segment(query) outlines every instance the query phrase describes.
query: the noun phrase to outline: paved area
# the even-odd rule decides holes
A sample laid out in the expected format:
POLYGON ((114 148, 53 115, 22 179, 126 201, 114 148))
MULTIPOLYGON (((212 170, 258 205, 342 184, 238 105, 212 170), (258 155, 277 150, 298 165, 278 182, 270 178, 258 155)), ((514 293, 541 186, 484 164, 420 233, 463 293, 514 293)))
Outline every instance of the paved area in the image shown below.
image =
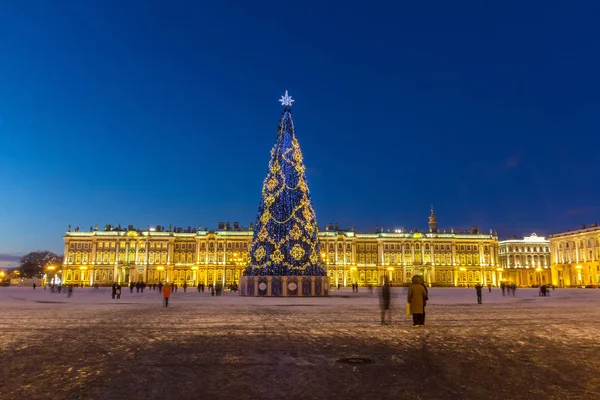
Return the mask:
POLYGON ((328 298, 310 299, 243 298, 229 292, 218 298, 192 291, 174 293, 169 309, 163 308, 158 292, 132 293, 126 290, 120 300, 111 300, 109 289, 76 289, 72 297, 32 288, 0 288, 0 399, 12 399, 408 399, 600 399, 600 289, 557 289, 544 299, 533 289, 518 289, 515 297, 503 297, 498 289, 484 293, 484 304, 476 305, 474 289, 430 289, 426 327, 414 329, 404 311, 405 289, 393 289, 395 307, 392 325, 380 325, 377 292, 341 290, 328 298), (352 363, 360 358, 369 363, 352 363))

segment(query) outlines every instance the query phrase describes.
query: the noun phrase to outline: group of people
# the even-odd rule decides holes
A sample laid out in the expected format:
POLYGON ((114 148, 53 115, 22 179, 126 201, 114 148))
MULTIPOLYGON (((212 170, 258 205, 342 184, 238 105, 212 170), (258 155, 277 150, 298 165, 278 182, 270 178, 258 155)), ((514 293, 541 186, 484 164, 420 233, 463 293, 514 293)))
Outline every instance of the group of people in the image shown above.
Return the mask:
MULTIPOLYGON (((412 279, 412 284, 408 287, 406 311, 407 315, 412 315, 413 323, 413 327, 423 326, 425 322, 425 309, 428 298, 428 290, 421 276, 415 275, 412 279)), ((388 279, 385 279, 381 291, 380 305, 381 307, 381 323, 382 325, 391 323, 391 286, 388 279)))
POLYGON ((515 296, 516 288, 516 284, 512 283, 512 284, 502 282, 500 286, 501 288, 502 294, 503 296, 508 295, 512 294, 510 293, 512 292, 513 297, 515 296))

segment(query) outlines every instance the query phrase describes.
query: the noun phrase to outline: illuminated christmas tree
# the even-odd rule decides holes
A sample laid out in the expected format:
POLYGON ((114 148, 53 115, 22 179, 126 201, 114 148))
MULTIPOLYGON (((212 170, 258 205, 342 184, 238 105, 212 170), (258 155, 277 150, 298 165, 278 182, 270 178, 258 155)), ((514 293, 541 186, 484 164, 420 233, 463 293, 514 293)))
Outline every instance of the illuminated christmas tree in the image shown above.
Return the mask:
POLYGON ((251 260, 244 275, 249 276, 325 276, 326 272, 321 258, 316 217, 311 203, 308 186, 306 182, 302 153, 296 137, 290 107, 293 101, 287 92, 281 100, 284 109, 278 130, 278 138, 271 152, 268 172, 263 185, 261 199, 250 252, 251 260))

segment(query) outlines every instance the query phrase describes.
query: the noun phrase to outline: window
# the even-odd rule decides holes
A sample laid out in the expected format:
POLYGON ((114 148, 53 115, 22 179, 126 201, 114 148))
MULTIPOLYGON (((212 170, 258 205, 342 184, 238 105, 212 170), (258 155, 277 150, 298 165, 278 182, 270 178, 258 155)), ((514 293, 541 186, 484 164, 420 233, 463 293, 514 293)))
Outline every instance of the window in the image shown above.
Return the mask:
POLYGON ((429 250, 430 249, 429 244, 426 244, 425 247, 426 250, 429 250))
POLYGON ((434 250, 438 250, 439 248, 438 244, 437 246, 436 244, 434 247, 434 250))
POLYGON ((231 249, 232 247, 232 243, 230 242, 228 243, 227 244, 227 249, 231 249))
POLYGON ((389 248, 389 247, 387 244, 384 246, 385 250, 388 250, 389 248))
POLYGON ((235 243, 235 248, 238 249, 240 248, 240 243, 238 242, 235 243))

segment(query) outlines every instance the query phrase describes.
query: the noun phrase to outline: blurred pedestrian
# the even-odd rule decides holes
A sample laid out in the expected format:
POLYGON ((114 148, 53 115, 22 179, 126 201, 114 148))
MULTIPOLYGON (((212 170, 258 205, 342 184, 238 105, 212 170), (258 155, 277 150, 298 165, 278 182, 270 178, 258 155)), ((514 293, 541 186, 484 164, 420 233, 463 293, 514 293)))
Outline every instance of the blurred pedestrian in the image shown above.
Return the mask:
POLYGON ((391 311, 390 307, 391 303, 391 289, 388 282, 386 278, 382 287, 381 292, 380 304, 381 312, 381 323, 382 325, 391 323, 391 311), (388 317, 389 322, 386 322, 386 314, 389 314, 389 319, 388 317))
POLYGON ((407 302, 410 306, 410 310, 413 317, 413 327, 423 326, 424 322, 423 318, 425 297, 427 296, 426 290, 422 283, 423 283, 423 279, 419 275, 415 275, 412 279, 412 284, 409 286, 407 298, 407 302))
POLYGON ((117 287, 116 283, 113 283, 112 288, 112 299, 115 299, 116 295, 117 287))
POLYGON ((475 286, 476 291, 477 299, 478 304, 482 304, 482 288, 481 284, 477 283, 475 286))
POLYGON ((34 281, 33 286, 33 290, 35 290, 37 285, 36 284, 34 281))
POLYGON ((184 294, 186 292, 187 288, 187 282, 184 282, 183 286, 184 294))
POLYGON ((120 284, 117 284, 116 287, 116 298, 119 299, 120 299, 121 293, 121 288, 120 284))
POLYGON ((492 290, 492 284, 490 283, 488 283, 488 287, 490 294, 492 290))
POLYGON ((165 307, 168 307, 168 302, 171 292, 171 287, 168 285, 166 283, 162 290, 163 297, 164 299, 164 303, 165 307))
POLYGON ((425 294, 423 302, 423 310, 422 323, 424 326, 426 314, 426 304, 428 300, 428 291, 427 287, 423 281, 421 284, 425 290, 425 294))

